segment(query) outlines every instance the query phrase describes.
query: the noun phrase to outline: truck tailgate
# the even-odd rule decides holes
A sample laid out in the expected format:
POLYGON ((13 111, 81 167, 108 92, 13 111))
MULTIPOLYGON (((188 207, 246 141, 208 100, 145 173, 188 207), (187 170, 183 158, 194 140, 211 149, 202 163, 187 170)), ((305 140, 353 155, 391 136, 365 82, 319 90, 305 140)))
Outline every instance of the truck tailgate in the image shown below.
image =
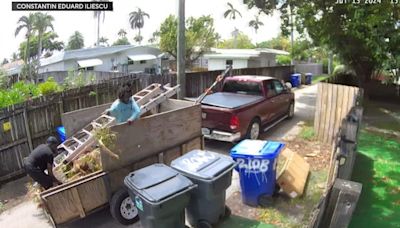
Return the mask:
POLYGON ((216 129, 226 131, 233 131, 229 128, 230 124, 230 120, 232 116, 232 114, 229 109, 204 105, 202 105, 202 127, 204 128, 208 128, 211 130, 216 129))

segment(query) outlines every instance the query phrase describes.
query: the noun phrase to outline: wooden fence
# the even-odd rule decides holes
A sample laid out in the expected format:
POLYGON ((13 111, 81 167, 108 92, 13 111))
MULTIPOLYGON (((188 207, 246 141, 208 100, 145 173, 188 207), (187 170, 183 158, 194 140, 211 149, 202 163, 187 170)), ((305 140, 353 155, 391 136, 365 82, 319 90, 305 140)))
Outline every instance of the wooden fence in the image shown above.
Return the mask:
POLYGON ((334 139, 338 132, 343 119, 344 119, 349 112, 357 103, 362 97, 362 90, 356 87, 353 87, 340 85, 325 83, 318 83, 318 92, 316 104, 316 108, 314 124, 314 130, 318 139, 319 140, 326 143, 332 144, 334 139))
MULTIPOLYGON (((130 81, 133 86, 133 92, 136 92, 152 83, 158 83, 176 85, 177 76, 173 74, 160 76, 139 74, 141 75, 131 74, 122 77, 116 74, 114 78, 109 78, 98 84, 92 85, 70 90, 64 92, 38 98, 5 108, 0 111, 0 183, 4 181, 24 173, 22 159, 28 155, 33 148, 44 142, 47 137, 51 135, 55 135, 55 128, 61 124, 61 114, 67 112, 112 102, 117 96, 118 87, 124 82, 130 81)), ((197 97, 207 88, 213 83, 216 78, 223 71, 210 71, 212 72, 186 73, 187 87, 187 96, 192 97, 197 97)), ((241 74, 264 75, 275 76, 282 79, 289 78, 291 70, 290 66, 282 67, 255 68, 234 70, 233 75, 241 74)))
POLYGON ((362 184, 350 181, 357 153, 357 144, 359 132, 361 125, 363 110, 361 106, 354 106, 349 112, 342 121, 338 132, 335 136, 331 154, 331 158, 326 190, 321 198, 319 203, 312 214, 311 220, 309 226, 311 228, 325 227, 334 228, 338 228, 347 227, 350 223, 352 216, 357 204, 362 188, 362 184))

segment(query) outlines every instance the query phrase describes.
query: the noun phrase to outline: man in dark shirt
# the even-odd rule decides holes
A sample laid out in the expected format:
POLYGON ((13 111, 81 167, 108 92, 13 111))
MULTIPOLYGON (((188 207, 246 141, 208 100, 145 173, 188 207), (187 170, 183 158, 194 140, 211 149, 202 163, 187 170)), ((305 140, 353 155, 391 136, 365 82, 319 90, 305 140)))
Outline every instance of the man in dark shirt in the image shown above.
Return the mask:
POLYGON ((37 147, 33 150, 29 156, 24 159, 24 164, 26 172, 32 179, 40 184, 43 188, 48 189, 53 186, 54 183, 58 184, 60 183, 54 176, 52 171, 53 163, 54 155, 55 157, 57 151, 58 141, 56 138, 51 136, 47 140, 47 144, 42 144, 37 147), (44 172, 47 168, 48 175, 44 172))

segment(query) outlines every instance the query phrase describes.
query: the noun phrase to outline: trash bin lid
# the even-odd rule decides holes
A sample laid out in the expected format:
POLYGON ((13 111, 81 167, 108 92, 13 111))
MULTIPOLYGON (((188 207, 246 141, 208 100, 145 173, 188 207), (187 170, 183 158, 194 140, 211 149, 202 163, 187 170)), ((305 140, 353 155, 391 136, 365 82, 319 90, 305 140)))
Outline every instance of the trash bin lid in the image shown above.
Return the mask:
POLYGON ((156 203, 176 194, 178 194, 186 190, 194 185, 190 180, 183 176, 173 169, 163 164, 155 164, 133 172, 128 175, 125 179, 125 184, 132 190, 136 193, 140 195, 145 199, 150 202, 156 203))
POLYGON ((200 150, 192 150, 186 154, 176 159, 171 162, 171 167, 192 178, 199 179, 212 180, 217 177, 225 171, 229 169, 234 169, 235 163, 230 157, 213 152, 200 150))
POLYGON ((231 156, 235 158, 236 157, 260 157, 270 159, 276 158, 277 156, 280 152, 285 146, 285 144, 280 142, 274 141, 251 140, 244 140, 238 144, 233 148, 231 150, 231 156))

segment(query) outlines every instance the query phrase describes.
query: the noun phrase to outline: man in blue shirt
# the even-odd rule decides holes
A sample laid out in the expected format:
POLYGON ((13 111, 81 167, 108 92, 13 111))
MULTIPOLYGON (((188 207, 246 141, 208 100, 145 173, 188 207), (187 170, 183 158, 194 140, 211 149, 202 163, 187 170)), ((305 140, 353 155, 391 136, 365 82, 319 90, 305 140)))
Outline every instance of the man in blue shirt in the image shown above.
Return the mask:
POLYGON ((135 120, 139 118, 140 112, 141 111, 139 106, 138 105, 132 97, 132 92, 130 87, 129 84, 124 84, 118 93, 118 100, 114 101, 110 108, 107 111, 110 115, 116 118, 116 122, 119 124, 120 123, 128 122, 128 124, 130 124, 135 120))

